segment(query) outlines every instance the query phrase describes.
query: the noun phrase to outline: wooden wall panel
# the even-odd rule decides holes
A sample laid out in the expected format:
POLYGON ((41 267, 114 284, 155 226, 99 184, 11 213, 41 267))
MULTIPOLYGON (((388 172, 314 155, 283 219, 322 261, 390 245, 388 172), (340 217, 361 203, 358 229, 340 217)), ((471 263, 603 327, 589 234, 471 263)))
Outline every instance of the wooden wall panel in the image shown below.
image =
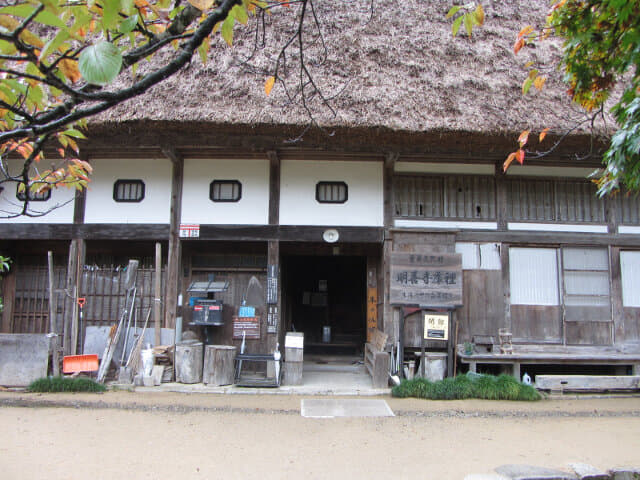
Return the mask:
POLYGON ((611 322, 611 306, 565 306, 565 322, 611 322))
POLYGON ((623 307, 624 317, 624 333, 623 338, 616 337, 616 343, 635 342, 640 341, 640 308, 623 307))
POLYGON ((565 322, 565 327, 566 343, 569 345, 610 345, 612 342, 612 322, 604 322, 582 321, 580 322, 565 322))
POLYGON ((505 323, 502 278, 502 272, 498 270, 464 270, 463 275, 463 307, 458 311, 459 331, 458 342, 470 341, 474 335, 491 335, 497 338, 498 328, 506 327, 505 323))
POLYGON ((562 311, 560 306, 541 306, 519 305, 511 305, 511 321, 513 338, 515 342, 545 343, 562 343, 562 311))
MULTIPOLYGON (((246 340, 246 353, 264 353, 268 351, 267 338, 266 297, 266 285, 267 277, 266 272, 231 272, 227 271, 209 272, 200 272, 194 271, 190 281, 206 281, 210 273, 215 273, 215 281, 229 281, 229 289, 225 292, 215 294, 215 299, 223 301, 223 310, 224 326, 213 327, 213 343, 224 345, 235 345, 239 348, 242 340, 233 340, 233 322, 232 318, 236 313, 247 291, 247 287, 251 278, 255 275, 263 289, 262 302, 258 305, 250 305, 256 307, 256 316, 260 316, 260 324, 261 332, 260 339, 246 340)), ((185 299, 186 310, 183 321, 183 330, 192 330, 202 333, 202 327, 188 326, 191 319, 191 310, 188 306, 188 299, 185 299)))

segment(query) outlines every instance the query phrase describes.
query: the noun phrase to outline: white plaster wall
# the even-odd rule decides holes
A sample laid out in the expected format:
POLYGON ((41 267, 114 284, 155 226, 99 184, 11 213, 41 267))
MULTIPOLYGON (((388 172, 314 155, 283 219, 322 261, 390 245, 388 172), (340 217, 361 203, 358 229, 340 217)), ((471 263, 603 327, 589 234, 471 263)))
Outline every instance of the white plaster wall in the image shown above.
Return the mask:
POLYGON ((85 223, 134 223, 165 224, 169 223, 171 187, 171 165, 170 160, 163 158, 151 159, 100 159, 90 160, 94 169, 87 192, 85 215, 85 223), (141 202, 127 203, 113 201, 113 186, 117 179, 141 179, 145 184, 145 197, 141 202))
MULTIPOLYGON (((59 224, 64 223, 73 223, 75 189, 63 187, 52 189, 50 199, 44 202, 38 201, 29 203, 29 213, 37 215, 47 212, 44 216, 33 217, 23 216, 12 218, 6 218, 21 211, 23 207, 23 203, 16 198, 17 184, 8 182, 1 185, 3 190, 0 194, 0 224, 15 223, 59 224)), ((23 167, 22 161, 16 160, 10 160, 7 166, 9 175, 18 175, 23 167)), ((50 164, 38 165, 38 167, 43 167, 50 168, 50 164)), ((37 175, 34 169, 31 175, 37 175)))
POLYGON ((263 225, 268 224, 269 200, 269 160, 235 160, 185 159, 182 205, 182 218, 181 223, 210 224, 263 225), (242 185, 242 196, 238 202, 214 202, 210 200, 209 195, 210 184, 214 180, 238 180, 242 185))
POLYGON ((383 167, 381 162, 304 161, 286 160, 281 163, 280 223, 284 225, 319 225, 342 226, 383 226, 383 167), (344 181, 348 186, 348 201, 343 204, 322 204, 316 201, 316 184, 320 181, 344 181))

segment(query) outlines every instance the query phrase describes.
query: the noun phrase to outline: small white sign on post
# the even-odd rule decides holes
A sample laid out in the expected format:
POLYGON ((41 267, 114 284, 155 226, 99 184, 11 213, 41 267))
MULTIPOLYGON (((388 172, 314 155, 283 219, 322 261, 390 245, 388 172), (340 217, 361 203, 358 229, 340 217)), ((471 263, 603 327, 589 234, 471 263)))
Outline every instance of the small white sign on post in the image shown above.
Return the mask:
POLYGON ((199 238, 200 228, 200 224, 181 224, 179 231, 179 238, 199 238))
POLYGON ((438 314, 424 313, 424 339, 429 340, 448 340, 449 318, 449 314, 438 314))

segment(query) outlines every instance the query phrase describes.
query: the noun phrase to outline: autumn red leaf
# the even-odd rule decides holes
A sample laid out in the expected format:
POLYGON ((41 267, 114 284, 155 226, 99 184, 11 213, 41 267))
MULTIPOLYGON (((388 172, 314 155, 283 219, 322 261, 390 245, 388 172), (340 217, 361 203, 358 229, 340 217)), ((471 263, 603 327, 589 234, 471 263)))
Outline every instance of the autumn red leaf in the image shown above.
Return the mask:
POLYGON ((275 83, 275 77, 273 76, 269 76, 265 82, 264 87, 265 93, 268 97, 275 83))
POLYGON ((527 144, 529 135, 530 134, 530 130, 524 130, 526 131, 522 131, 518 139, 519 144, 521 149, 527 144))
POLYGON ((517 152, 512 152, 507 158, 503 165, 503 171, 506 172, 509 167, 515 158, 516 158, 517 152))
POLYGON ((516 160, 521 164, 523 164, 525 156, 525 152, 523 149, 519 149, 516 156, 516 160))
POLYGON ((539 135, 539 142, 542 142, 546 136, 548 132, 551 129, 548 127, 544 129, 543 129, 539 135))

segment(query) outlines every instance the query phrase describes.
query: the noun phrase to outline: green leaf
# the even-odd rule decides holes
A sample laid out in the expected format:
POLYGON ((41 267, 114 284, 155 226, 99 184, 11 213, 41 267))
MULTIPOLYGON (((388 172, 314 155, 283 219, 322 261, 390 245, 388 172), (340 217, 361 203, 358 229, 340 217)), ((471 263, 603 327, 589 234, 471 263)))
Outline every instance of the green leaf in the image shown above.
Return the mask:
POLYGON ((446 18, 450 18, 456 14, 462 7, 460 6, 453 6, 449 11, 446 16, 446 18))
POLYGON ((103 11, 103 15, 102 22, 103 28, 108 29, 112 29, 116 26, 121 5, 120 0, 102 0, 103 11))
POLYGON ((243 6, 239 5, 235 5, 232 9, 231 11, 236 20, 241 23, 245 25, 247 24, 248 20, 248 15, 246 10, 243 6))
POLYGON ((222 25, 221 30, 221 34, 223 38, 230 47, 232 45, 233 37, 233 28, 235 20, 231 13, 225 20, 222 25))
POLYGON ((522 88, 522 93, 526 95, 530 89, 533 83, 533 78, 528 77, 524 82, 522 88))
POLYGON ((465 28, 470 38, 472 36, 472 32, 474 20, 473 14, 465 14, 464 17, 464 22, 465 28))
POLYGON ((70 136, 76 138, 82 139, 86 139, 86 136, 79 131, 79 130, 71 128, 63 132, 64 135, 70 136))
POLYGON ((456 36, 458 32, 463 20, 463 16, 461 16, 457 18, 456 19, 453 23, 452 28, 452 33, 454 37, 456 36))
POLYGON ((200 45, 197 50, 201 60, 203 64, 206 64, 208 59, 207 55, 209 50, 209 42, 208 38, 205 38, 205 39, 200 45))
POLYGON ((126 34, 132 32, 135 28, 137 24, 138 20, 138 15, 136 14, 129 17, 122 22, 119 28, 119 32, 126 34))
POLYGON ((46 59, 51 53, 58 49, 60 45, 70 38, 70 36, 67 31, 61 30, 58 34, 49 41, 45 45, 40 54, 39 59, 40 60, 46 59))
POLYGON ((106 41, 102 41, 85 49, 80 55, 78 66, 81 74, 86 81, 92 84, 100 85, 104 85, 108 84, 114 80, 120 71, 122 64, 122 55, 116 46, 111 43, 106 41))

